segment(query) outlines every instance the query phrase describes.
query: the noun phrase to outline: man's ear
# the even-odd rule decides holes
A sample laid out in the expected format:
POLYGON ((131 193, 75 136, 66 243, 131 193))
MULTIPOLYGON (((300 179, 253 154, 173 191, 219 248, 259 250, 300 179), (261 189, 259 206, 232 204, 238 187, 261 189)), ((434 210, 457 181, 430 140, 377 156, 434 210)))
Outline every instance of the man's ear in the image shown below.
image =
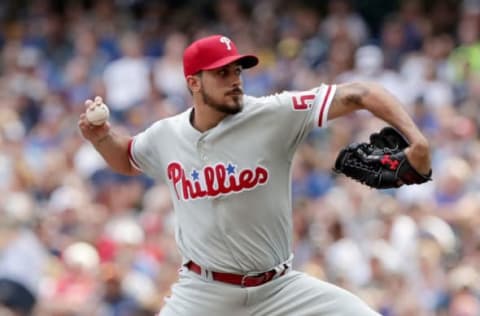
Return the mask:
POLYGON ((186 78, 188 87, 192 92, 196 92, 200 91, 201 85, 201 81, 199 76, 194 75, 190 75, 186 78))

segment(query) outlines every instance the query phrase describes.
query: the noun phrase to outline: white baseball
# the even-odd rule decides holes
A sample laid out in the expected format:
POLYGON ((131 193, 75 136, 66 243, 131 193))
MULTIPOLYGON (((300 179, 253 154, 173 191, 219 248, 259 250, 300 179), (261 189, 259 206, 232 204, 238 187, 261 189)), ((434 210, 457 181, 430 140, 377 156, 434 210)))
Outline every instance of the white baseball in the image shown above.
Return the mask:
POLYGON ((108 120, 109 116, 109 111, 108 107, 103 103, 99 103, 101 104, 96 104, 88 108, 86 112, 86 117, 89 122, 94 125, 98 126, 102 125, 108 120))

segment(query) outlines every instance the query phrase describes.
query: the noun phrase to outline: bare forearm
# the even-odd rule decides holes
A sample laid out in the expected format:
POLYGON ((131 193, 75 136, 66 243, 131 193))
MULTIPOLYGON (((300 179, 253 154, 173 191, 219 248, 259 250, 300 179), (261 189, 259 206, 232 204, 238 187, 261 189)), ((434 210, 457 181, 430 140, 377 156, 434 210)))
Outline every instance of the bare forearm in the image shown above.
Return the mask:
POLYGON ((417 170, 423 174, 427 174, 430 169, 430 151, 428 142, 398 100, 381 86, 374 83, 351 83, 347 84, 339 85, 329 112, 329 119, 341 116, 360 109, 364 109, 398 129, 410 142, 410 146, 406 150, 407 157, 417 170))
POLYGON ((414 123, 402 105, 395 97, 382 87, 378 85, 371 85, 372 93, 367 94, 363 102, 365 108, 376 116, 382 119, 399 130, 405 135, 412 145, 418 145, 427 146, 427 141, 426 139, 414 123))
POLYGON ((382 119, 401 131, 410 142, 410 147, 407 151, 407 156, 411 162, 417 162, 416 166, 418 171, 424 174, 428 174, 430 169, 430 151, 427 139, 426 139, 397 99, 383 88, 375 85, 371 88, 375 91, 365 99, 365 108, 378 117, 382 119))
MULTIPOLYGON (((98 124, 94 124, 89 121, 86 112, 81 114, 78 123, 79 130, 84 138, 92 143, 95 148, 102 156, 110 167, 116 172, 126 175, 136 175, 140 173, 131 164, 129 159, 128 148, 130 137, 118 134, 113 131, 108 120, 98 124)), ((107 107, 100 96, 96 96, 94 101, 90 100, 91 99, 85 101, 86 111, 90 111, 96 107, 107 107)))
POLYGON ((401 103, 391 94, 381 86, 375 83, 351 83, 353 84, 340 85, 334 100, 336 104, 333 111, 332 116, 337 117, 359 109, 364 109, 398 129, 405 135, 412 145, 419 145, 428 146, 427 141, 403 107, 401 103))
POLYGON ((92 143, 96 150, 100 153, 112 170, 119 173, 126 175, 135 175, 140 173, 131 165, 129 160, 128 151, 128 144, 130 140, 130 137, 122 135, 115 134, 112 130, 109 133, 100 139, 92 143))

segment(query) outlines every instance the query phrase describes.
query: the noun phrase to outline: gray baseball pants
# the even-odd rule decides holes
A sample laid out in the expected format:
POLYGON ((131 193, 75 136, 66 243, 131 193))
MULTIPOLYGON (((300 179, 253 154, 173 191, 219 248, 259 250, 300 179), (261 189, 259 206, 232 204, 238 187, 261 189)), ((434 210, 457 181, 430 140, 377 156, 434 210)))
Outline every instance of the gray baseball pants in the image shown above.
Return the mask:
POLYGON ((345 290, 331 284, 297 271, 291 271, 278 278, 259 286, 243 288, 239 286, 209 280, 183 267, 180 272, 179 281, 172 286, 172 295, 166 299, 165 305, 158 316, 354 316, 380 316, 357 297, 345 290))

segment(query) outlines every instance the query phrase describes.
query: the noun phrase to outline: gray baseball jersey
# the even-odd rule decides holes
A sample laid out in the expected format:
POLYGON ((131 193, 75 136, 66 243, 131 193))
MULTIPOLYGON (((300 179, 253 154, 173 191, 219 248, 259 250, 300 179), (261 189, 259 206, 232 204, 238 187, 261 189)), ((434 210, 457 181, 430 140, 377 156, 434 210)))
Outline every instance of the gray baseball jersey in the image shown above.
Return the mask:
POLYGON ((190 122, 191 109, 172 117, 158 121, 143 132, 135 136, 129 146, 129 153, 132 164, 149 176, 167 183, 172 195, 176 219, 176 241, 185 261, 191 260, 209 270, 235 273, 239 274, 256 271, 266 271, 288 259, 292 253, 291 186, 291 162, 296 149, 312 128, 325 125, 329 108, 336 89, 336 85, 322 85, 312 90, 297 92, 285 92, 260 98, 245 96, 243 112, 228 116, 212 129, 202 133, 195 129, 190 122))

